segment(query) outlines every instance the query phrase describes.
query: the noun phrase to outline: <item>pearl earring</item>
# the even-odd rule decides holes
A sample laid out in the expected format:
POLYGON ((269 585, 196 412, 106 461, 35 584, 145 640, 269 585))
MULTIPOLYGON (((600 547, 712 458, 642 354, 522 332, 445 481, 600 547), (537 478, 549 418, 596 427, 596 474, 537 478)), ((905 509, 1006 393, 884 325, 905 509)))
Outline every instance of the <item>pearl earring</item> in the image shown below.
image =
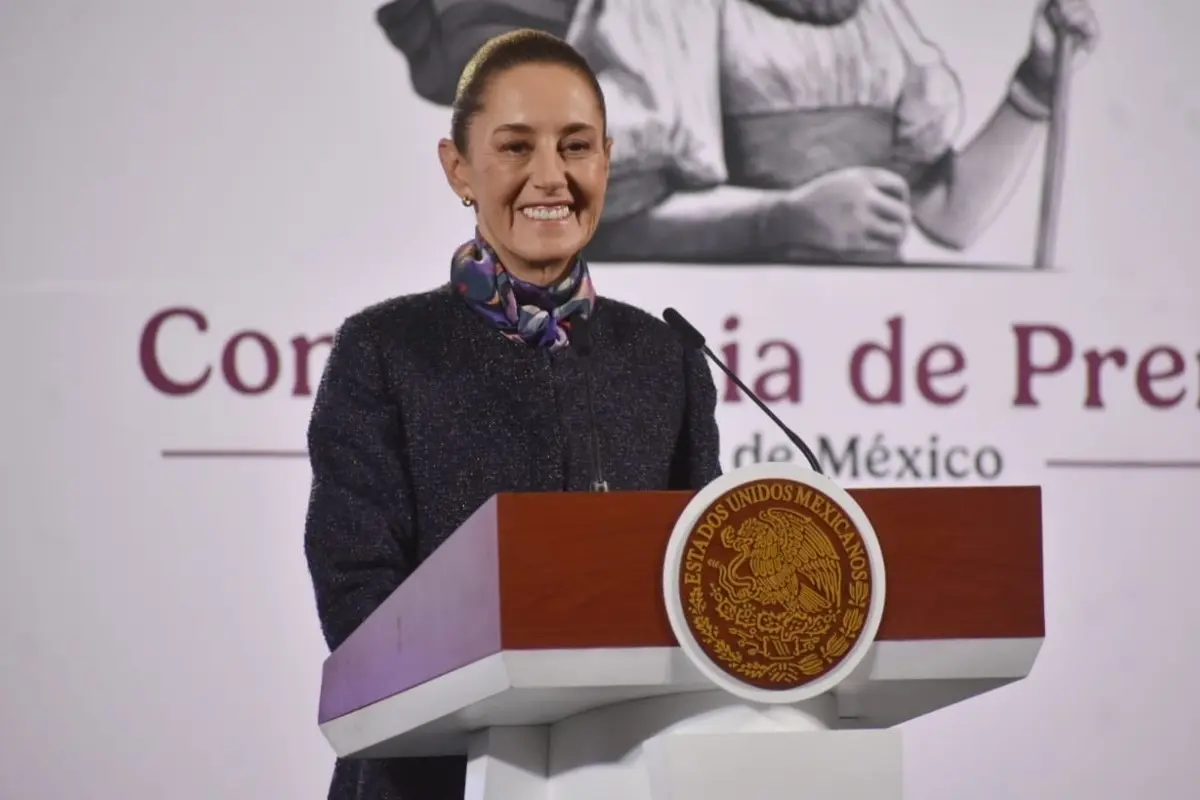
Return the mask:
POLYGON ((468 197, 462 197, 461 202, 464 207, 470 207, 474 205, 474 201, 468 197))

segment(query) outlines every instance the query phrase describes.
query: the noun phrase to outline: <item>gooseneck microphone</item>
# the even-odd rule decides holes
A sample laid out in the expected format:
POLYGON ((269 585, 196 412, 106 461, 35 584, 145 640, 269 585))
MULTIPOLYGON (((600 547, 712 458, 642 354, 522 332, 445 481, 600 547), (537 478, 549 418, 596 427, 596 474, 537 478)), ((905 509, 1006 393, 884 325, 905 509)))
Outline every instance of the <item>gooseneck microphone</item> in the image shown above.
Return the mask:
POLYGON ((816 456, 804 441, 775 415, 755 393, 749 389, 741 379, 720 359, 708 347, 704 336, 674 308, 666 308, 662 315, 664 320, 676 333, 687 348, 701 351, 725 373, 733 382, 740 389, 763 411, 801 452, 805 457, 812 469, 818 473, 823 474, 816 456))
POLYGON ((571 320, 570 339, 571 345, 578 355, 584 372, 585 395, 589 429, 589 441, 592 466, 592 477, 591 490, 597 492, 608 492, 610 487, 603 477, 601 456, 599 445, 599 432, 596 420, 593 398, 593 381, 590 357, 592 350, 590 319, 581 315, 577 315, 571 320))

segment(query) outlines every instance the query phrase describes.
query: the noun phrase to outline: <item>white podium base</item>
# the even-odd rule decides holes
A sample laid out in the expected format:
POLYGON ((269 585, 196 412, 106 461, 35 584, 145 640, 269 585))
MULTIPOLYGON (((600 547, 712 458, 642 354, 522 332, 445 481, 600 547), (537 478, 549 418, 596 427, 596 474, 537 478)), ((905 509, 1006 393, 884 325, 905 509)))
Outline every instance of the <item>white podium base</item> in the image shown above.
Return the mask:
POLYGON ((830 730, 836 714, 834 697, 824 696, 793 707, 749 705, 719 690, 671 695, 621 703, 586 712, 551 725, 490 728, 473 736, 470 746, 465 800, 762 800, 902 800, 902 759, 900 730, 830 730))

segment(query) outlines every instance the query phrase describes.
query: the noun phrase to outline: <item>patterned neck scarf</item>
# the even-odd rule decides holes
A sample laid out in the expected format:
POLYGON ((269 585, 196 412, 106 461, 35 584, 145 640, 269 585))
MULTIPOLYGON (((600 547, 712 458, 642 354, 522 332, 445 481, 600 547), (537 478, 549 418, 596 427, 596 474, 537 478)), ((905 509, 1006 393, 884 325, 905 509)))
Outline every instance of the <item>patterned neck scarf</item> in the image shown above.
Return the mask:
POLYGON ((554 350, 568 345, 572 315, 590 316, 594 305, 595 293, 586 262, 578 256, 563 277, 550 286, 539 286, 518 279, 504 268, 495 252, 476 231, 475 237, 457 248, 451 261, 451 283, 460 296, 478 313, 490 322, 506 337, 537 347, 544 347, 554 350))

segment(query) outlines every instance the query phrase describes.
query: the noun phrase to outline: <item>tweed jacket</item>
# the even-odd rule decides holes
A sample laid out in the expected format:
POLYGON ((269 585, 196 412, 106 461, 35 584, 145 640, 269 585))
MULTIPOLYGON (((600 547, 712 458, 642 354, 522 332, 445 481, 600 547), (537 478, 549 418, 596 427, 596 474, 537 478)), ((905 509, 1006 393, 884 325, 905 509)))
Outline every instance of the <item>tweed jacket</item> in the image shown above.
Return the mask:
MULTIPOLYGON (((494 494, 507 491, 587 491, 591 481, 591 439, 580 358, 570 347, 551 352, 505 338, 446 285, 437 289, 387 300, 348 317, 338 330, 316 394, 307 437, 312 476, 304 543, 321 628, 330 650, 337 648, 465 519, 494 494)), ((604 476, 612 490, 698 489, 720 475, 715 385, 703 355, 685 349, 664 322, 628 304, 601 297, 594 306, 591 326, 594 403, 604 476)), ((463 796, 465 757, 338 761, 328 800, 457 800, 463 796)))

